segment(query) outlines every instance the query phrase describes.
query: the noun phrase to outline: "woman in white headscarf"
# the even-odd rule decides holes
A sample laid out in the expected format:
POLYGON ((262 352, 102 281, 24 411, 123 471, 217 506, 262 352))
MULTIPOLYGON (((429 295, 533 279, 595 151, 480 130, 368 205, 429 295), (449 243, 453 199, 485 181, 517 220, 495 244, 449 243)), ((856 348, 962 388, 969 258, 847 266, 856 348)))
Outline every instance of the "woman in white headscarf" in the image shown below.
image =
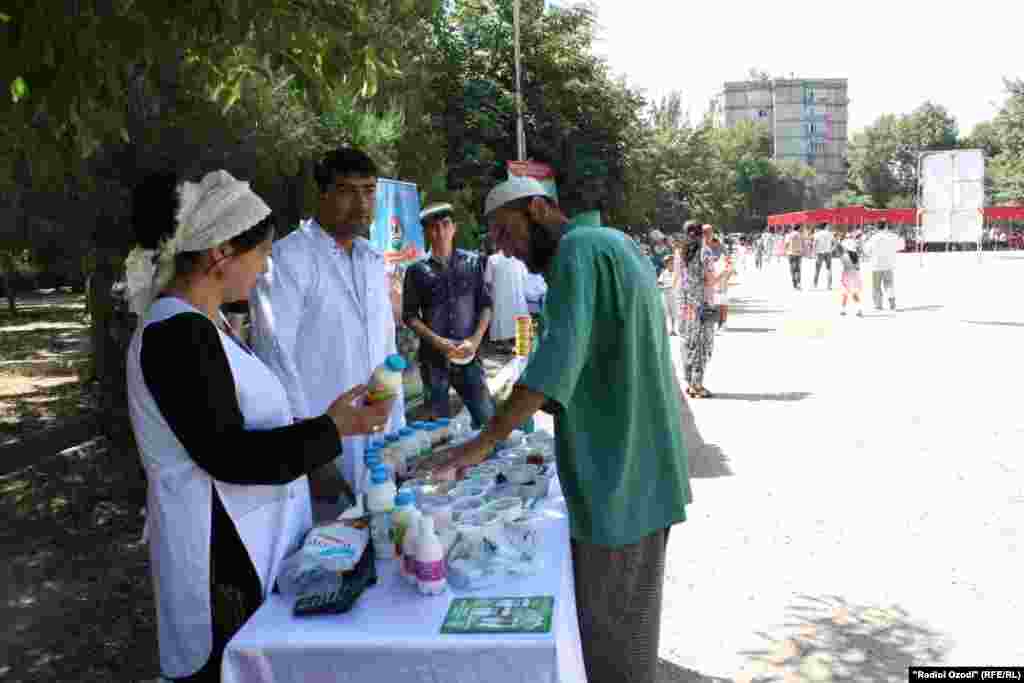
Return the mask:
POLYGON ((295 423, 283 385, 233 333, 220 311, 222 304, 246 299, 258 276, 265 270, 274 230, 269 208, 249 187, 223 170, 206 175, 200 183, 184 183, 175 194, 174 176, 156 175, 140 185, 135 194, 135 225, 141 247, 133 251, 127 262, 129 294, 140 321, 130 345, 127 362, 129 407, 134 431, 147 477, 147 524, 157 615, 161 675, 180 681, 219 681, 223 648, 273 589, 282 560, 297 548, 312 523, 307 474, 337 457, 343 436, 380 430, 391 412, 389 401, 360 409, 352 406, 366 391, 362 385, 342 393, 323 416, 295 423))

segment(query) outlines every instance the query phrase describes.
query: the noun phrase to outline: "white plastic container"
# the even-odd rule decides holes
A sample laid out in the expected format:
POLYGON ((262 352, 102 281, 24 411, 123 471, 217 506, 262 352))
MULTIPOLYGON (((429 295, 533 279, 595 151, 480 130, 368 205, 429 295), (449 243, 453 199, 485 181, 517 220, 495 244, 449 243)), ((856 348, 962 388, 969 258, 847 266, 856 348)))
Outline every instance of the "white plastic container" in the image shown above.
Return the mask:
POLYGON ((367 511, 371 517, 370 522, 371 534, 377 559, 395 559, 395 547, 391 532, 391 519, 394 508, 397 491, 386 467, 380 466, 372 470, 371 484, 366 493, 367 511))
POLYGON ((403 379, 403 373, 407 366, 405 360, 400 355, 394 354, 388 356, 383 363, 374 370, 369 383, 367 395, 367 403, 373 403, 391 399, 397 397, 402 389, 403 379))
POLYGON ((452 515, 452 509, 455 499, 446 494, 442 495, 422 495, 418 496, 418 501, 420 509, 425 517, 429 517, 437 530, 447 529, 451 525, 452 515))
POLYGON ((418 590, 425 595, 437 595, 443 593, 447 587, 447 571, 444 546, 435 531, 433 519, 428 516, 421 521, 420 535, 417 542, 416 563, 415 562, 418 590))
POLYGON ((412 491, 404 490, 398 493, 395 498, 395 505, 391 517, 391 537, 394 544, 396 557, 402 557, 402 545, 405 536, 413 517, 415 497, 412 491))
POLYGON ((403 556, 400 571, 401 576, 409 583, 413 585, 417 585, 417 577, 415 563, 422 517, 420 511, 414 508, 411 512, 409 525, 404 534, 402 545, 403 556))

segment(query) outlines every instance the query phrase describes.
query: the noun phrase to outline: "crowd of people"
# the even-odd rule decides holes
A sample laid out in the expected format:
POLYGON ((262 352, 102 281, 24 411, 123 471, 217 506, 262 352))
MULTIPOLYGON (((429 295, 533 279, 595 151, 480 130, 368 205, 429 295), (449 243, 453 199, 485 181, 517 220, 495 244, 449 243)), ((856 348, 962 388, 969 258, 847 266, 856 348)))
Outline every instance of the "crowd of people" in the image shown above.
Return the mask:
POLYGON ((794 291, 803 291, 806 273, 814 288, 834 289, 833 268, 838 273, 840 315, 846 317, 848 306, 856 307, 856 316, 864 317, 863 268, 868 263, 871 268, 871 300, 876 310, 896 310, 895 273, 896 254, 906 249, 906 239, 884 222, 856 229, 820 224, 813 228, 794 226, 785 231, 724 236, 711 225, 688 221, 680 234, 669 236, 659 230, 652 230, 638 242, 642 253, 650 259, 658 278, 670 336, 680 335, 687 392, 691 398, 712 398, 713 394, 704 386, 704 377, 714 349, 715 336, 728 328, 729 288, 738 273, 764 269, 785 263, 787 278, 794 291))

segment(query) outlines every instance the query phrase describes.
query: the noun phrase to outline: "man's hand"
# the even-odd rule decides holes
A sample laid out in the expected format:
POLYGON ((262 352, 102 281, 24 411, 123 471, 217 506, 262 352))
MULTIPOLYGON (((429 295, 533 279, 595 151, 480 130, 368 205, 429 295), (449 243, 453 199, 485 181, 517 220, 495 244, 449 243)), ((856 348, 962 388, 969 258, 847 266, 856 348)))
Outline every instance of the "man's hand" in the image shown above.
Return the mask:
POLYGON ((447 456, 442 462, 429 465, 418 469, 416 473, 417 477, 429 477, 440 480, 455 480, 463 478, 465 474, 465 470, 483 461, 494 446, 479 437, 464 444, 454 447, 448 451, 447 456))
POLYGON ((452 354, 456 351, 458 343, 452 340, 442 337, 437 337, 433 344, 436 349, 446 357, 450 358, 452 354))

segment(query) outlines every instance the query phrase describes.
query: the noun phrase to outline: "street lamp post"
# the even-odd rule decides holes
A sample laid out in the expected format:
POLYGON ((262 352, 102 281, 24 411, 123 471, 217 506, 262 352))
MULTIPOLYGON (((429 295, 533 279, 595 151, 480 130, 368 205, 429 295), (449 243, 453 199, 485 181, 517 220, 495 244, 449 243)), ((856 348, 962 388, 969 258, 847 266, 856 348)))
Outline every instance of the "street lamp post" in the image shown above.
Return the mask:
POLYGON ((517 120, 516 124, 517 146, 517 160, 526 161, 525 136, 522 109, 521 74, 520 35, 520 0, 513 0, 514 43, 515 59, 516 91, 516 100, 517 120))

